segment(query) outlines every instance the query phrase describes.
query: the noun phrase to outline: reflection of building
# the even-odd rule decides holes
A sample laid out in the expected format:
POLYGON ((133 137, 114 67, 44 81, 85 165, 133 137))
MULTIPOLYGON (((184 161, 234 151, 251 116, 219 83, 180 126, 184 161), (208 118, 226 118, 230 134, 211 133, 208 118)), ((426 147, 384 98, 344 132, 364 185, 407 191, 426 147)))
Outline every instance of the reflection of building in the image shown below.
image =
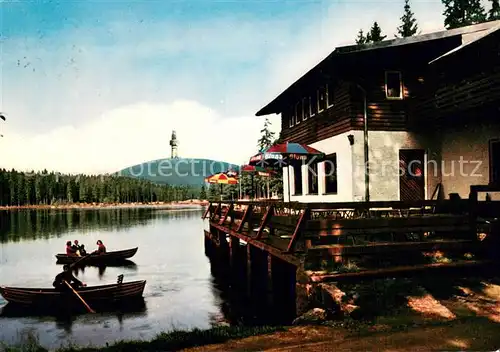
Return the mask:
POLYGON ((446 195, 457 192, 461 197, 468 197, 469 185, 500 184, 500 62, 499 58, 500 20, 486 23, 412 37, 338 48, 258 112, 257 116, 281 113, 281 138, 285 141, 307 144, 327 154, 327 161, 300 167, 292 167, 289 186, 287 172, 284 173, 284 195, 290 186, 292 201, 306 202, 381 201, 402 201, 428 199, 439 189, 446 195))
POLYGON ((175 130, 173 130, 172 133, 170 142, 171 150, 171 158, 178 158, 177 148, 178 144, 178 143, 175 130))

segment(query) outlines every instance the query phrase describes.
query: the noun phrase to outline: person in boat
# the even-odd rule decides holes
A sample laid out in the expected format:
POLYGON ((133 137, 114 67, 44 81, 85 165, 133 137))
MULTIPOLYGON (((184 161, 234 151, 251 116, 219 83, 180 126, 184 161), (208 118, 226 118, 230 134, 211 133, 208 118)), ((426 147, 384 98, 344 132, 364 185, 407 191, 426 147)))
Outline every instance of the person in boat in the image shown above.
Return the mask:
POLYGON ((76 252, 73 247, 71 243, 71 241, 67 241, 66 244, 66 255, 69 256, 75 256, 77 255, 76 252))
POLYGON ((80 245, 78 240, 74 240, 74 244, 72 246, 73 249, 78 256, 83 256, 87 253, 83 253, 82 254, 82 250, 85 252, 84 248, 84 244, 80 245))
POLYGON ((82 245, 80 245, 80 247, 79 251, 81 256, 83 256, 87 255, 87 253, 85 249, 85 247, 82 243, 82 245))
POLYGON ((56 276, 54 280, 53 285, 56 289, 61 290, 68 289, 67 285, 63 282, 65 281, 69 283, 73 288, 85 287, 87 285, 86 284, 82 282, 75 277, 74 276, 71 271, 70 265, 66 264, 63 267, 63 272, 62 272, 57 275, 56 276))
POLYGON ((107 253, 106 252, 106 248, 101 240, 98 240, 96 244, 97 244, 98 248, 97 250, 92 253, 94 254, 98 254, 98 255, 107 253))

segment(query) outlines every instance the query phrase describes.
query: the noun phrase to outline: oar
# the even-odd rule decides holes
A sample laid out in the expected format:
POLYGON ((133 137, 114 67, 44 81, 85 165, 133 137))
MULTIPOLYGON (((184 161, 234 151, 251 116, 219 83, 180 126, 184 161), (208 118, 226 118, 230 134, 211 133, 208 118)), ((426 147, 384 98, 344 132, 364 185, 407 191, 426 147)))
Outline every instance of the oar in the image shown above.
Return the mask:
POLYGON ((85 259, 92 255, 92 253, 90 253, 86 255, 79 259, 73 263, 70 264, 70 268, 72 268, 78 263, 79 263, 85 259))
POLYGON ((63 281, 73 292, 81 301, 83 303, 90 313, 95 313, 95 312, 85 301, 76 291, 66 280, 63 280, 63 281))

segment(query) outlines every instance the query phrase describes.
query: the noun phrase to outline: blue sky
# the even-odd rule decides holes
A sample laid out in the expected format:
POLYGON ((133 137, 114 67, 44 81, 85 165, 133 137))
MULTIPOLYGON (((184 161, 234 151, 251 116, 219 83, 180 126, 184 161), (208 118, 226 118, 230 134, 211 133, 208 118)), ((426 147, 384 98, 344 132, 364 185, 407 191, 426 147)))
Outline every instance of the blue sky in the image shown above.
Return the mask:
MULTIPOLYGON (((393 37, 405 1, 256 1, 71 1, 61 2, 1 1, 1 83, 0 110, 8 115, 8 122, 0 125, 4 138, 0 140, 0 148, 9 152, 0 161, 0 167, 56 169, 65 172, 106 172, 144 161, 168 156, 171 130, 176 129, 180 143, 179 154, 186 157, 203 157, 244 164, 253 153, 264 120, 254 116, 255 112, 340 44, 352 44, 359 28, 367 28, 377 19, 387 37, 393 37)), ((423 33, 443 29, 442 6, 439 0, 415 1, 411 3, 423 33)), ((279 131, 279 116, 271 117, 275 132, 279 131)))

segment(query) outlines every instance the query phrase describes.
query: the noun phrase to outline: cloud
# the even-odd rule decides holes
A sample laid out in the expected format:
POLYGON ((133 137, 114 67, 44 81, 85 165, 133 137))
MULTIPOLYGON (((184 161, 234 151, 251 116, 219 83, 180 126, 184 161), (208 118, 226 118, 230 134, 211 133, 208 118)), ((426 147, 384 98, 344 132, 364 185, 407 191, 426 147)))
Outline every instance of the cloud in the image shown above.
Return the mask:
MULTIPOLYGON (((388 37, 392 37, 402 12, 403 2, 324 2, 297 5, 297 11, 287 10, 277 16, 254 16, 242 12, 231 16, 223 15, 202 16, 193 22, 178 21, 171 19, 143 21, 133 16, 123 17, 97 25, 85 24, 43 34, 36 33, 6 37, 1 46, 2 89, 0 111, 8 113, 8 122, 0 124, 0 133, 1 167, 25 169, 51 169, 63 172, 109 172, 138 163, 170 156, 169 138, 173 128, 178 132, 180 156, 206 158, 238 163, 246 162, 255 151, 263 119, 253 116, 257 111, 339 45, 352 44, 359 28, 368 29, 373 20, 377 20, 388 37)), ((442 29, 442 9, 439 0, 431 2, 414 2, 412 6, 424 32, 442 29)), ((279 116, 272 115, 273 131, 280 131, 279 116)))
POLYGON ((193 101, 179 101, 169 104, 160 104, 140 103, 111 110, 100 117, 89 121, 81 127, 63 126, 44 134, 18 135, 6 132, 6 136, 0 140, 0 149, 13 151, 2 157, 2 162, 13 167, 21 169, 41 169, 45 168, 64 172, 99 173, 115 171, 140 162, 158 159, 171 156, 169 143, 172 129, 176 130, 179 142, 178 151, 181 157, 194 158, 201 157, 232 162, 239 164, 247 162, 249 157, 255 153, 257 138, 263 120, 251 116, 225 118, 215 111, 193 101), (24 160, 30 160, 29 167, 24 160))

